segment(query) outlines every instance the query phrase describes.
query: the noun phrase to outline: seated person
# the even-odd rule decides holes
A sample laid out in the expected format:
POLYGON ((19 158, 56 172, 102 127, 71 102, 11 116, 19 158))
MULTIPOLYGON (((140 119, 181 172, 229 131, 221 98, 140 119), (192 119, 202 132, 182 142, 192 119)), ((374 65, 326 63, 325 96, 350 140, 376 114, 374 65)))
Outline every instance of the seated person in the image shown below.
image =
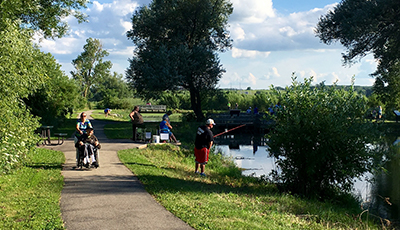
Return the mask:
POLYGON ((160 132, 163 133, 169 133, 169 136, 170 140, 175 142, 176 143, 178 142, 174 135, 171 131, 172 127, 168 121, 168 117, 164 117, 163 121, 160 124, 160 132))
POLYGON ((78 142, 74 146, 79 149, 80 153, 80 157, 83 158, 83 163, 86 168, 88 168, 90 162, 89 158, 91 155, 92 161, 92 165, 95 167, 99 167, 95 154, 96 150, 101 148, 101 146, 97 138, 93 133, 94 133, 92 128, 86 128, 86 133, 82 135, 78 138, 78 142))

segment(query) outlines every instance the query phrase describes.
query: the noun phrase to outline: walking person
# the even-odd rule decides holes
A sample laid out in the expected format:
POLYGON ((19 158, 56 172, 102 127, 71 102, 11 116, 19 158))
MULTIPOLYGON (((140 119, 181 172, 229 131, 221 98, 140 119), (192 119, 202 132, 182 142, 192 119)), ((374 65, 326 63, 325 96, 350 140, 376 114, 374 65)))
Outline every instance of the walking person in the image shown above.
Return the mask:
POLYGON ((204 170, 209 158, 209 152, 213 144, 214 138, 214 136, 211 130, 215 124, 213 119, 208 119, 205 125, 198 127, 196 135, 194 153, 195 151, 195 173, 199 173, 198 170, 200 166, 200 174, 201 176, 205 176, 204 170))
POLYGON ((129 116, 131 119, 132 123, 133 135, 132 140, 135 141, 137 140, 137 127, 142 124, 144 123, 143 117, 142 116, 139 112, 139 106, 135 106, 131 113, 130 112, 129 116))

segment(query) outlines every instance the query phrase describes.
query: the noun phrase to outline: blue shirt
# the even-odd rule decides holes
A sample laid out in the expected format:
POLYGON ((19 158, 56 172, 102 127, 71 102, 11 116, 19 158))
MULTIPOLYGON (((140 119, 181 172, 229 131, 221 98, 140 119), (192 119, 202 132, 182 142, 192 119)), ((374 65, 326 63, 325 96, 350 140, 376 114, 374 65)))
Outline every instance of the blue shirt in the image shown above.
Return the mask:
POLYGON ((160 129, 162 133, 164 131, 165 133, 167 129, 167 132, 170 132, 170 130, 168 126, 167 127, 166 122, 168 121, 164 120, 160 123, 160 129))
MULTIPOLYGON (((83 123, 80 118, 79 120, 78 118, 77 124, 79 128, 79 130, 81 130, 84 134, 86 133, 86 129, 89 128, 93 128, 91 123, 87 118, 83 123)), ((80 133, 76 132, 76 136, 80 136, 80 133)))

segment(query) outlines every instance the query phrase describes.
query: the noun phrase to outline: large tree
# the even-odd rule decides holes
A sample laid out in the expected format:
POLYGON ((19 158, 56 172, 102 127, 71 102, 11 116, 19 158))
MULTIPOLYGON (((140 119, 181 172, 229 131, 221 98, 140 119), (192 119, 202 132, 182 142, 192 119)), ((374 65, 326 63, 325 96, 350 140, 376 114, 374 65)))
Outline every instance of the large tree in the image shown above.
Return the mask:
POLYGON ((347 52, 343 56, 345 63, 352 63, 355 59, 363 57, 372 51, 375 58, 379 60, 378 71, 382 69, 386 69, 395 64, 399 63, 400 57, 400 41, 399 37, 400 29, 400 1, 392 0, 344 0, 333 9, 334 10, 321 17, 316 29, 316 34, 324 43, 329 44, 333 42, 338 41, 347 48, 347 52))
MULTIPOLYGON (((400 31, 400 1, 396 0, 344 0, 331 11, 321 17, 316 29, 316 34, 324 43, 329 44, 338 41, 347 48, 347 52, 343 54, 344 64, 352 64, 368 54, 373 53, 374 57, 379 61, 377 70, 373 75, 377 76, 376 81, 377 89, 382 89, 381 85, 393 84, 400 85, 400 75, 393 74, 389 77, 389 72, 393 69, 398 69, 400 65, 400 41, 399 37, 400 31)), ((393 98, 398 96, 398 92, 390 96, 393 98)))
POLYGON ((127 70, 126 76, 130 84, 143 99, 158 99, 163 91, 170 90, 175 90, 183 88, 189 90, 192 109, 199 120, 204 118, 202 111, 201 102, 208 93, 215 88, 224 71, 219 61, 217 52, 222 52, 231 47, 231 40, 228 35, 227 26, 228 17, 233 11, 232 4, 226 0, 155 0, 148 6, 142 7, 133 14, 132 21, 132 29, 127 33, 128 38, 132 40, 136 46, 133 57, 130 61, 130 66, 127 70))
POLYGON ((87 98, 91 86, 101 79, 104 75, 109 75, 112 64, 110 61, 103 61, 103 58, 109 54, 105 49, 104 51, 101 42, 97 39, 89 38, 85 41, 88 42, 83 46, 84 50, 77 58, 72 61, 73 66, 75 67, 75 71, 71 71, 73 78, 78 81, 81 86, 82 92, 82 97, 87 98))

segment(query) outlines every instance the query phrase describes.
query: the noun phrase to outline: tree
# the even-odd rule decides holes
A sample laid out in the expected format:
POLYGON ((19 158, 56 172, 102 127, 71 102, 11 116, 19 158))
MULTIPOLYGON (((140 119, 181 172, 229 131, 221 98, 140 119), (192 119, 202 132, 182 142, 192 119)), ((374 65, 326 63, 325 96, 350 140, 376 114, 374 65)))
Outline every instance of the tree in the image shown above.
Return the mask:
POLYGON ((349 191, 352 187, 353 179, 362 175, 373 167, 374 158, 379 158, 379 146, 377 140, 381 136, 376 126, 363 118, 367 108, 367 101, 365 97, 357 95, 352 87, 351 91, 339 90, 335 87, 327 87, 321 83, 318 87, 311 88, 312 78, 306 79, 304 83, 297 82, 295 76, 291 86, 284 91, 275 90, 283 107, 277 111, 276 125, 270 135, 270 154, 277 159, 277 164, 281 171, 279 175, 275 170, 275 179, 283 184, 284 188, 294 193, 310 197, 317 197, 323 199, 329 198, 334 193, 340 191, 349 191), (374 148, 370 148, 371 144, 374 144, 374 148))
POLYGON ((115 109, 116 108, 121 109, 132 108, 131 104, 127 103, 127 99, 133 98, 133 91, 129 88, 127 83, 123 79, 123 74, 118 74, 114 71, 113 75, 109 74, 104 75, 103 77, 99 79, 92 89, 93 96, 91 100, 99 102, 98 106, 102 108, 111 108, 115 109))
POLYGON ((43 68, 46 77, 44 82, 38 86, 38 88, 30 93, 28 97, 24 98, 24 102, 34 116, 40 117, 40 122, 43 124, 51 125, 56 125, 56 122, 62 121, 67 113, 73 111, 73 109, 79 106, 79 93, 78 88, 74 80, 65 75, 61 69, 61 65, 59 65, 51 54, 47 53, 42 55, 38 61, 43 68))
POLYGON ((78 19, 79 23, 85 21, 86 16, 80 12, 80 8, 86 8, 88 1, 86 0, 50 0, 46 1, 24 0, 2 0, 0 3, 0 30, 3 30, 5 25, 3 22, 7 19, 14 21, 19 21, 19 23, 22 27, 41 32, 46 37, 51 37, 51 38, 64 36, 67 32, 68 28, 68 24, 63 19, 71 15, 78 19))
POLYGON ((18 23, 7 20, 6 22, 2 22, 4 26, 4 30, 0 30, 0 92, 0 174, 8 172, 19 165, 25 158, 28 153, 33 150, 38 139, 34 132, 39 126, 38 120, 34 118, 26 108, 22 99, 28 97, 30 93, 40 87, 45 80, 45 72, 40 62, 43 56, 39 49, 35 48, 30 41, 29 33, 25 30, 21 30, 18 23))
POLYGON ((199 121, 204 118, 202 111, 201 101, 209 92, 215 88, 224 71, 221 66, 217 55, 218 50, 222 52, 231 47, 231 40, 226 29, 228 17, 232 12, 232 5, 226 0, 155 0, 148 6, 142 7, 133 14, 132 21, 133 27, 127 34, 128 38, 132 40, 136 46, 133 58, 129 60, 131 64, 126 73, 130 86, 136 90, 139 96, 146 99, 158 99, 163 91, 170 90, 174 91, 183 88, 190 92, 191 106, 199 121))
POLYGON ((336 6, 334 10, 321 17, 317 25, 316 32, 317 36, 326 44, 330 44, 335 41, 338 41, 347 48, 347 53, 343 54, 344 62, 350 64, 357 58, 362 58, 370 52, 374 53, 374 56, 379 62, 377 73, 382 73, 393 65, 398 65, 400 58, 400 41, 397 36, 400 30, 400 24, 398 19, 400 18, 400 1, 388 0, 344 0, 336 6))
POLYGON ((82 96, 87 99, 88 94, 91 87, 94 84, 105 75, 109 75, 112 64, 110 61, 103 62, 103 58, 109 55, 107 51, 103 49, 100 40, 91 38, 89 38, 85 41, 87 42, 84 46, 84 51, 77 58, 72 61, 72 63, 76 70, 70 72, 74 79, 78 81, 82 89, 82 96))

